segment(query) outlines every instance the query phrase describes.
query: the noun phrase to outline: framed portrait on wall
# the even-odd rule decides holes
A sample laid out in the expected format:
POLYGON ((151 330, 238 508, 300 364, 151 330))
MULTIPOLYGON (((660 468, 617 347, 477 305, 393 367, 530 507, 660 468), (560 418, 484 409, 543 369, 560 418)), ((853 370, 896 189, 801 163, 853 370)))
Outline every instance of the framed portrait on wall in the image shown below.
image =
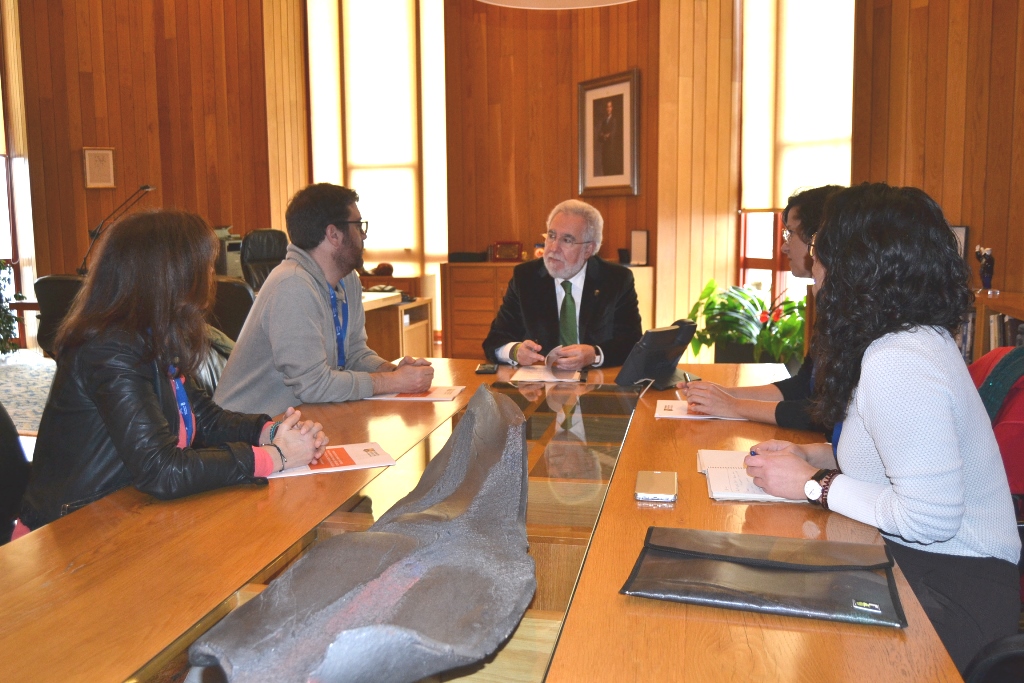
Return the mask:
POLYGON ((638 169, 639 111, 639 70, 632 70, 580 83, 578 87, 579 191, 582 196, 637 195, 639 186, 638 169))

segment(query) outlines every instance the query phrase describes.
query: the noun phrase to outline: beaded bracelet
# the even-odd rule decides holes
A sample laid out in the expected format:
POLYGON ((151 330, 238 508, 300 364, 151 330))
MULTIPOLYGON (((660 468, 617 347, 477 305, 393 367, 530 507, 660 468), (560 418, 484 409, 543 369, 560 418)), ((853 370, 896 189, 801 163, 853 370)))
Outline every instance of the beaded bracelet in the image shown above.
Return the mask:
POLYGON ((281 468, 278 472, 283 472, 286 467, 287 461, 280 447, 272 443, 264 445, 268 447, 272 447, 277 450, 281 458, 282 463, 281 468))
POLYGON ((271 425, 268 436, 271 443, 274 439, 278 430, 282 423, 281 421, 276 421, 271 425))
POLYGON ((836 476, 842 473, 837 469, 835 470, 831 470, 821 481, 822 491, 820 499, 820 503, 823 509, 829 510, 827 498, 830 487, 836 476))

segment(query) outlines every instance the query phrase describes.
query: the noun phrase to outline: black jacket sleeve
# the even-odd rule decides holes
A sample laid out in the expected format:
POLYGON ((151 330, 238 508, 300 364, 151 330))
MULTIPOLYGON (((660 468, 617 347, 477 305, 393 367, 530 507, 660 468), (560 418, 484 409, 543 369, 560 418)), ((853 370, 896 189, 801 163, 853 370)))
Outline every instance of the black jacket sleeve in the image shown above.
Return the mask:
POLYGON ((812 392, 813 359, 809 355, 804 358, 802 366, 795 376, 773 383, 782 393, 784 400, 777 404, 775 414, 777 424, 781 427, 826 433, 826 439, 829 429, 813 420, 810 414, 812 392))
MULTIPOLYGON (((251 445, 241 442, 220 444, 203 448, 178 448, 177 419, 171 419, 161 396, 173 393, 169 379, 162 376, 153 377, 153 364, 142 363, 136 346, 112 339, 94 345, 79 355, 79 374, 87 394, 91 396, 110 440, 136 488, 161 499, 175 498, 224 486, 254 480, 254 455, 251 445)), ((208 398, 196 405, 197 433, 201 434, 208 428, 245 435, 250 443, 255 425, 265 416, 250 416, 248 421, 211 407, 212 403, 208 398)), ((209 434, 202 441, 209 445, 209 434)))
POLYGON ((516 277, 512 277, 508 283, 502 303, 491 325, 490 330, 483 343, 483 349, 488 362, 497 362, 496 351, 507 343, 520 342, 527 338, 527 332, 525 323, 522 318, 522 306, 520 300, 518 281, 516 277))
POLYGON ((600 302, 596 320, 591 320, 583 334, 586 338, 585 343, 600 347, 605 356, 603 366, 621 366, 634 346, 643 335, 633 274, 627 269, 623 268, 619 286, 612 288, 614 299, 608 302, 600 302))

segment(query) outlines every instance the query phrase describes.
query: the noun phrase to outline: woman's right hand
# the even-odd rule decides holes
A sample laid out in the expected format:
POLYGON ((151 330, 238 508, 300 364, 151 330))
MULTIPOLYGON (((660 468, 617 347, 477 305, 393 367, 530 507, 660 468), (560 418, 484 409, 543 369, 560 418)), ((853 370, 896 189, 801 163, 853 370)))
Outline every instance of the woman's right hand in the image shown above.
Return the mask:
POLYGON ((328 441, 321 424, 313 421, 301 421, 301 413, 297 410, 285 418, 278 429, 273 442, 281 451, 285 458, 284 470, 316 463, 325 451, 328 441))
POLYGON ((677 386, 686 398, 688 405, 688 412, 699 414, 727 417, 745 417, 739 413, 736 399, 723 387, 712 382, 696 381, 694 382, 680 382, 677 386))
POLYGON ((802 446, 788 441, 778 440, 769 440, 753 445, 750 450, 752 455, 771 454, 779 454, 786 453, 794 455, 806 461, 808 460, 808 455, 802 446))

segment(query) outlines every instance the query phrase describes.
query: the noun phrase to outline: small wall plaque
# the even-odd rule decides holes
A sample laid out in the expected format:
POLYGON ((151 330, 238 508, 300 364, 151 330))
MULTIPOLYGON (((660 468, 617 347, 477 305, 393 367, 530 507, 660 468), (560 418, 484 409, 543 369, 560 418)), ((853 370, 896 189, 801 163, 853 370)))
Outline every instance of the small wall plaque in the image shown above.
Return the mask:
POLYGON ((115 181, 113 155, 113 148, 83 147, 83 156, 85 187, 89 189, 94 188, 116 188, 115 181))

